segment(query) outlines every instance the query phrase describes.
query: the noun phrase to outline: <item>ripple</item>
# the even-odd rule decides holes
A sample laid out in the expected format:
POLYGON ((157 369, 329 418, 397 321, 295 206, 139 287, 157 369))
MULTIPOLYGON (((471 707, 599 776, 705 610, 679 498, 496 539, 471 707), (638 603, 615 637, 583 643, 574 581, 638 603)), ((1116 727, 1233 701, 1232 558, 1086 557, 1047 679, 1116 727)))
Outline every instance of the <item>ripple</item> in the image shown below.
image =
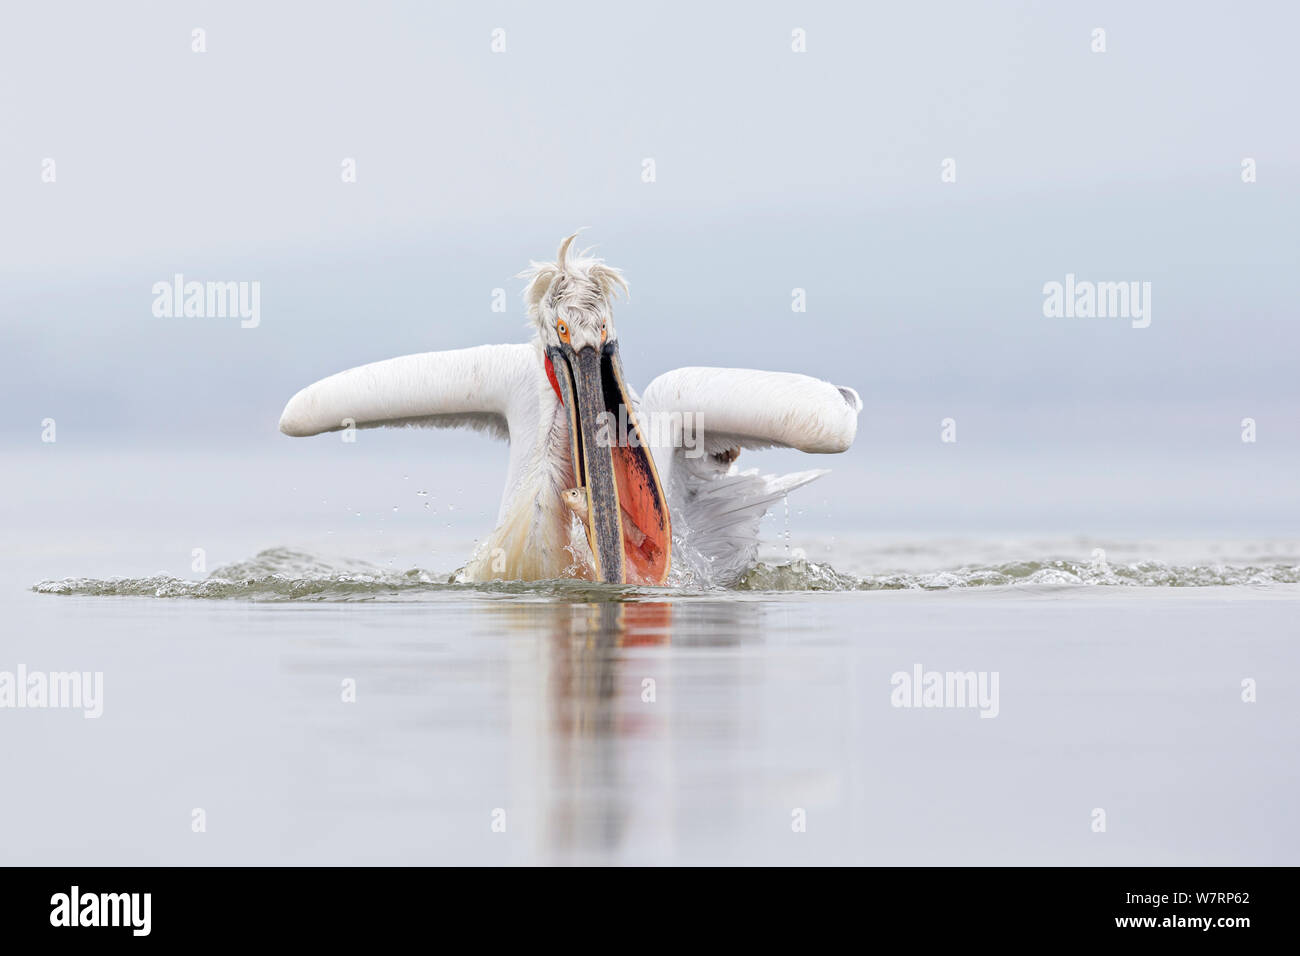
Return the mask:
POLYGON ((921 573, 885 573, 861 577, 841 572, 827 564, 798 560, 780 564, 759 562, 732 589, 683 587, 657 588, 608 585, 573 579, 534 582, 502 581, 470 584, 457 573, 446 575, 415 568, 399 572, 382 569, 361 561, 332 561, 284 548, 272 548, 248 560, 219 567, 201 581, 162 575, 138 578, 69 578, 39 582, 31 589, 43 594, 263 601, 356 601, 410 598, 460 592, 596 603, 637 600, 647 596, 717 594, 732 590, 742 592, 827 592, 877 590, 942 590, 1023 585, 1134 587, 1250 587, 1300 583, 1300 565, 1171 565, 1156 560, 1113 565, 1102 561, 1018 561, 921 573))

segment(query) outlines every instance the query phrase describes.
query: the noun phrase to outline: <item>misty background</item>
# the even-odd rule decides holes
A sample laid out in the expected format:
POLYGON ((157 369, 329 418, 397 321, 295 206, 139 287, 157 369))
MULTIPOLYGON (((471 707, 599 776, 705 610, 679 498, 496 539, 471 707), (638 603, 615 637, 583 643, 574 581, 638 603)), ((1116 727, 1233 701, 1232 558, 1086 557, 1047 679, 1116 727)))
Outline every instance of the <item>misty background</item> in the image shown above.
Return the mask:
POLYGON ((8 7, 0 35, 0 430, 5 488, 0 516, 28 576, 189 569, 191 547, 207 547, 211 566, 274 545, 302 545, 351 534, 384 555, 380 534, 451 538, 431 564, 450 570, 495 517, 507 450, 480 435, 410 430, 290 440, 275 430, 282 405, 298 388, 341 369, 395 355, 526 338, 518 272, 575 229, 630 280, 631 300, 616 307, 625 368, 636 387, 677 365, 726 365, 802 372, 858 389, 865 405, 852 451, 822 460, 783 451, 744 455, 740 463, 777 471, 824 465, 835 471, 791 500, 790 525, 809 534, 1046 535, 1293 538, 1300 535, 1300 432, 1295 285, 1300 248, 1300 133, 1294 120, 1296 9, 1278 4, 942 3, 889 6, 659 3, 629 8, 566 4, 171 3, 8 7), (261 325, 244 330, 237 319, 154 318, 152 286, 178 273, 190 280, 261 282, 261 325), (1151 282, 1152 322, 1044 318, 1042 286, 1070 273, 1082 280, 1151 282), (942 419, 956 420, 957 443, 940 442, 942 419), (792 289, 806 289, 807 313, 791 312, 792 289), (1242 443, 1241 420, 1256 420, 1258 442, 1242 443), (341 182, 343 159, 356 159, 357 183, 341 182), (1258 182, 1242 183, 1244 157, 1256 160, 1258 182), (791 52, 793 29, 806 30, 807 53, 791 52), (57 443, 41 442, 43 419, 57 422, 57 443), (206 53, 191 52, 193 28, 206 30, 206 53), (57 182, 41 182, 43 159, 56 160, 57 182), (940 181, 944 159, 956 160, 956 183, 940 181), (508 291, 508 312, 491 311, 497 288, 508 291), (1106 53, 1090 51, 1096 27, 1106 30, 1106 53), (642 182, 643 159, 655 160, 656 181, 642 182))

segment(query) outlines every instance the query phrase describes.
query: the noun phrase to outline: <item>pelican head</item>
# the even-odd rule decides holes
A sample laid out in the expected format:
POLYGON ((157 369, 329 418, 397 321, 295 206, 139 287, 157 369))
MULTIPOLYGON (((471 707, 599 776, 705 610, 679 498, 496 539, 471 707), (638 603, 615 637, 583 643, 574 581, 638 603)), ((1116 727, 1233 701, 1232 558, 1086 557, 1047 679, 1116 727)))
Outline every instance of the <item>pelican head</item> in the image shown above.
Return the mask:
POLYGON ((546 349, 570 345, 575 352, 590 346, 598 352, 606 344, 617 340, 611 302, 620 291, 627 295, 627 285, 620 271, 589 255, 590 249, 571 254, 570 246, 577 237, 576 233, 562 240, 555 262, 532 262, 529 269, 520 276, 529 279, 525 294, 529 315, 546 349))
POLYGON ((546 373, 568 416, 573 473, 578 490, 585 490, 586 530, 598 578, 606 582, 649 581, 661 583, 668 571, 670 534, 668 510, 652 460, 647 452, 626 389, 612 313, 612 300, 628 287, 620 271, 585 252, 569 253, 576 234, 561 241, 555 262, 534 262, 522 276, 528 280, 524 298, 545 357, 546 373))

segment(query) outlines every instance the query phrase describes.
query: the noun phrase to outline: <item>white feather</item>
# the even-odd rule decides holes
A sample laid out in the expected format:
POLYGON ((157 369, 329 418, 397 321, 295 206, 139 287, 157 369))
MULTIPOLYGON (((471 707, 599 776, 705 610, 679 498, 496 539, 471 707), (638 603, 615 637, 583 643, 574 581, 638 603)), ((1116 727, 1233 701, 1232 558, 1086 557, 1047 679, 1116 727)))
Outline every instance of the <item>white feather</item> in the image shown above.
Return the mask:
POLYGON ((856 391, 803 375, 742 369, 689 367, 668 372, 653 380, 642 397, 639 416, 650 435, 651 447, 668 499, 675 540, 674 565, 698 584, 729 585, 752 565, 758 548, 760 522, 770 506, 795 489, 828 472, 822 469, 777 476, 759 474, 756 470, 738 471, 734 462, 741 448, 790 447, 812 453, 840 453, 852 445, 862 404, 856 391))
MULTIPOLYGON (((585 253, 570 255, 571 236, 562 243, 555 263, 532 263, 525 300, 537 334, 532 343, 488 346, 405 356, 357 367, 318 381, 292 396, 280 418, 280 429, 290 436, 306 436, 350 427, 410 426, 471 427, 510 441, 510 464, 497 525, 465 569, 469 580, 499 578, 535 579, 583 574, 586 541, 562 503, 562 492, 574 484, 567 415, 549 384, 544 367, 544 347, 558 345, 557 323, 564 322, 575 348, 616 340, 610 301, 627 286, 620 272, 585 253)), ((649 385, 636 415, 651 448, 669 506, 674 535, 674 563, 700 583, 729 584, 753 562, 761 518, 773 501, 826 472, 808 471, 778 477, 737 471, 733 463, 740 448, 789 447, 812 453, 841 453, 853 443, 861 401, 855 391, 802 375, 737 369, 690 367, 662 374, 649 385)))
POLYGON ((509 467, 496 528, 470 563, 468 575, 476 580, 497 577, 541 578, 560 577, 573 563, 569 515, 558 504, 561 492, 574 483, 568 456, 568 421, 547 380, 540 348, 535 342, 416 354, 364 365, 327 377, 299 391, 286 405, 279 424, 282 432, 297 437, 341 430, 349 420, 358 428, 393 426, 470 427, 510 441, 509 467))
POLYGON ((358 428, 410 425, 444 427, 476 427, 503 439, 511 435, 510 418, 520 416, 535 418, 535 403, 526 402, 523 385, 534 383, 540 359, 537 348, 529 344, 485 345, 461 350, 414 354, 367 364, 332 375, 302 389, 288 401, 278 425, 284 434, 299 437, 339 430, 351 424, 358 428))

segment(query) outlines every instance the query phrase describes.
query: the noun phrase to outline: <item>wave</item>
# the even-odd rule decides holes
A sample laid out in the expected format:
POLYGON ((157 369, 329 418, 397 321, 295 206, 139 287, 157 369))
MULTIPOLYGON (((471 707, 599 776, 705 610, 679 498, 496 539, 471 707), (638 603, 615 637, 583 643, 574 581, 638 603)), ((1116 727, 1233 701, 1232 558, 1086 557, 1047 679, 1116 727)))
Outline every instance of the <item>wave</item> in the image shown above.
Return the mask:
POLYGON ((1259 586, 1300 583, 1300 565, 1279 564, 1256 566, 1198 565, 1172 565, 1159 561, 1145 561, 1116 565, 1099 562, 1079 562, 1063 560, 1019 561, 933 572, 880 574, 861 577, 839 573, 828 565, 799 561, 778 565, 758 564, 736 586, 741 590, 763 591, 802 590, 827 591, 856 590, 896 590, 913 589, 938 590, 1020 585, 1158 587, 1259 586))
POLYGON ((573 600, 609 600, 651 589, 606 585, 578 580, 560 580, 536 582, 507 581, 472 583, 461 580, 458 572, 448 575, 415 568, 403 572, 389 571, 361 561, 328 561, 283 547, 264 550, 251 559, 226 565, 212 571, 206 579, 192 580, 163 575, 138 578, 70 578, 44 581, 32 586, 37 593, 65 595, 211 599, 237 599, 261 601, 347 601, 401 598, 444 593, 474 592, 564 597, 573 600))
MULTIPOLYGON (((457 592, 546 597, 585 602, 632 600, 649 595, 695 595, 724 592, 721 588, 678 587, 655 588, 608 585, 576 580, 469 583, 454 574, 439 574, 416 568, 398 573, 358 561, 329 561, 285 548, 272 548, 246 561, 222 566, 200 581, 162 575, 138 578, 69 578, 39 582, 31 589, 43 594, 265 601, 349 601, 412 599, 457 592)), ((1157 560, 1111 565, 1105 561, 1077 562, 1068 560, 1018 561, 921 573, 892 573, 858 576, 841 572, 826 564, 797 559, 784 563, 759 562, 729 591, 758 592, 897 590, 938 590, 1035 585, 1149 587, 1261 586, 1300 583, 1300 565, 1279 564, 1235 566, 1216 564, 1171 565, 1157 560)))

